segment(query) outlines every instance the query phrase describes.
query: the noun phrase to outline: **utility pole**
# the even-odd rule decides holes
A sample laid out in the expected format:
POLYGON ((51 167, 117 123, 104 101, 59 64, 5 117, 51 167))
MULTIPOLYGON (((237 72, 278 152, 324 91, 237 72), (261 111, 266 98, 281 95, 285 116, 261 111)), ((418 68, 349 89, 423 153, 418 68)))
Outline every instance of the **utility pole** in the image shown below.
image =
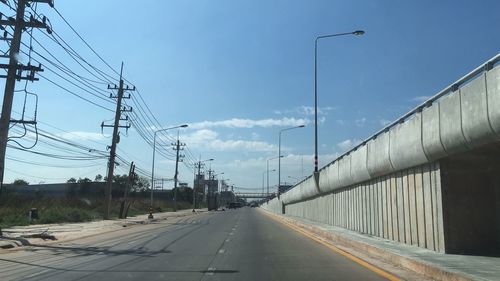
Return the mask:
POLYGON ((193 212, 195 211, 196 205, 196 198, 197 194, 196 193, 196 189, 198 189, 199 190, 201 178, 200 179, 201 173, 201 168, 203 164, 201 160, 196 163, 195 164, 195 170, 197 167, 198 171, 198 173, 199 174, 195 175, 196 183, 196 188, 193 184, 193 212))
POLYGON ((115 115, 114 125, 105 125, 103 121, 101 125, 101 130, 105 127, 113 127, 112 143, 110 149, 110 155, 108 165, 107 186, 105 194, 105 201, 107 206, 106 211, 104 215, 104 219, 110 219, 112 192, 112 187, 114 171, 116 152, 116 147, 120 140, 119 132, 119 128, 123 128, 127 129, 130 128, 130 124, 124 125, 120 125, 120 120, 128 120, 128 116, 122 119, 122 112, 131 112, 133 108, 122 107, 122 99, 124 98, 129 99, 131 95, 124 97, 124 91, 135 91, 135 85, 133 88, 129 88, 129 86, 124 87, 124 82, 122 78, 123 68, 123 61, 121 67, 119 84, 118 88, 115 84, 114 86, 108 85, 108 90, 118 90, 117 96, 110 95, 110 98, 117 98, 117 103, 115 115))
POLYGON ((135 166, 134 162, 131 162, 130 167, 129 174, 127 180, 126 186, 125 186, 123 202, 121 204, 119 218, 126 218, 127 216, 127 209, 128 211, 127 202, 128 192, 129 190, 132 186, 135 179, 135 166))
POLYGON ((11 120, 11 116, 14 94, 16 80, 23 80, 36 81, 40 79, 35 78, 35 72, 42 71, 41 66, 23 65, 18 63, 18 59, 20 51, 22 32, 27 28, 45 28, 49 34, 51 31, 47 25, 45 17, 40 21, 31 16, 28 22, 24 20, 26 7, 30 5, 30 2, 41 3, 46 3, 53 7, 53 0, 18 0, 18 2, 15 19, 8 17, 4 20, 2 14, 0 14, 0 29, 5 30, 5 26, 10 26, 14 29, 12 39, 5 38, 5 40, 11 41, 9 53, 9 64, 0 64, 0 68, 7 70, 7 75, 0 75, 0 78, 6 78, 3 103, 0 121, 0 195, 3 188, 4 173, 5 167, 5 160, 8 137, 10 123, 16 120, 11 120), (23 76, 23 71, 30 72, 23 76))
POLYGON ((180 150, 183 150, 185 145, 184 143, 180 143, 179 138, 179 131, 176 143, 172 143, 173 149, 176 150, 176 162, 174 180, 174 211, 177 211, 177 194, 178 174, 178 162, 183 160, 179 158, 183 158, 185 156, 179 154, 180 150))

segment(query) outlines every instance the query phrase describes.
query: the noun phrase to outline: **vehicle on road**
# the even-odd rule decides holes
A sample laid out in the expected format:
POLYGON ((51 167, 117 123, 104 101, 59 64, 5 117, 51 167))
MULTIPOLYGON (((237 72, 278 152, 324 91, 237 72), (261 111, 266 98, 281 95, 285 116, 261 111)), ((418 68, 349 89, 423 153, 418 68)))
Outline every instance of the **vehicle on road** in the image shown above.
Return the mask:
POLYGON ((243 207, 241 206, 243 205, 239 202, 233 202, 229 203, 229 204, 227 208, 230 209, 235 209, 243 207))

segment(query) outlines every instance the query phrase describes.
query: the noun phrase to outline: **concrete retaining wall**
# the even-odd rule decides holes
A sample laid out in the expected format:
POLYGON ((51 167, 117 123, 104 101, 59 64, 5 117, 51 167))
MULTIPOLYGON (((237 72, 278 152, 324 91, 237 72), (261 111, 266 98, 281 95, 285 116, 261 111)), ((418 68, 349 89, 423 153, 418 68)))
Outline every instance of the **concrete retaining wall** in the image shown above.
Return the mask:
MULTIPOLYGON (((301 202, 285 205, 285 214, 307 219, 318 222, 346 228, 355 231, 441 252, 445 251, 443 227, 440 172, 439 163, 431 163, 397 172, 352 186, 348 188, 335 190, 334 192, 301 202)), ((279 215, 282 211, 282 203, 275 198, 261 207, 279 215)))
MULTIPOLYGON (((284 209, 286 214, 346 228, 368 234, 444 253, 446 249, 443 227, 443 197, 447 198, 446 205, 462 208, 456 202, 468 199, 457 195, 457 199, 451 195, 442 193, 441 172, 450 183, 448 171, 441 171, 439 163, 445 163, 451 157, 465 153, 471 153, 480 146, 499 143, 500 138, 500 54, 447 88, 417 108, 321 169, 318 189, 312 175, 281 196, 281 201, 274 199, 263 207, 275 213, 282 213, 284 209)), ((452 193, 456 192, 453 186, 447 186, 446 191, 452 193)), ((455 234, 456 241, 461 241, 461 234, 455 234)), ((452 249, 462 249, 463 243, 452 249)), ((455 227, 447 224, 447 230, 455 227)), ((500 208, 490 207, 496 212, 500 208)), ((500 244, 500 237, 494 242, 500 244)), ((471 191, 474 195, 479 192, 471 191)))
POLYGON ((332 162, 320 170, 320 176, 319 189, 312 177, 307 178, 291 190, 281 196, 284 204, 292 204, 326 194, 335 190, 344 188, 412 167, 421 165, 495 141, 500 140, 500 65, 493 66, 500 59, 497 55, 484 71, 449 87, 446 93, 417 108, 412 114, 408 115, 370 138, 360 145, 332 162))

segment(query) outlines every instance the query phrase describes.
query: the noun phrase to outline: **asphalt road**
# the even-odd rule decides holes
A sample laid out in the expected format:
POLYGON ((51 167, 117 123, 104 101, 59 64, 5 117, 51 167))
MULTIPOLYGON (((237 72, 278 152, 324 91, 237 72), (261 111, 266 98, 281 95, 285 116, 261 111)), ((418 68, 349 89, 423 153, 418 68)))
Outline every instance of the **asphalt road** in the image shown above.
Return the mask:
POLYGON ((382 280, 382 277, 342 256, 305 236, 275 221, 253 208, 243 208, 221 212, 214 212, 182 218, 173 223, 168 221, 130 228, 119 231, 76 240, 64 243, 29 247, 19 250, 0 253, 0 280, 143 280, 338 280, 382 280))

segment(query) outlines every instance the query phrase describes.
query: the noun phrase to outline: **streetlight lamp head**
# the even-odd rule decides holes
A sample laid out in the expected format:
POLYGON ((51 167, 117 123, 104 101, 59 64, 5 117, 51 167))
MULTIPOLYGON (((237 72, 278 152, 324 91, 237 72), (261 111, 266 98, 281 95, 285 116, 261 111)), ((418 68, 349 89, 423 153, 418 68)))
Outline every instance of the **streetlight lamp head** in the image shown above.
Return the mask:
POLYGON ((180 125, 179 127, 184 128, 188 127, 188 124, 182 124, 184 125, 180 125))
POLYGON ((365 34, 365 31, 361 30, 357 30, 351 33, 354 35, 359 36, 365 34))
POLYGON ((297 127, 301 128, 305 127, 304 123, 303 125, 300 125, 297 127))

